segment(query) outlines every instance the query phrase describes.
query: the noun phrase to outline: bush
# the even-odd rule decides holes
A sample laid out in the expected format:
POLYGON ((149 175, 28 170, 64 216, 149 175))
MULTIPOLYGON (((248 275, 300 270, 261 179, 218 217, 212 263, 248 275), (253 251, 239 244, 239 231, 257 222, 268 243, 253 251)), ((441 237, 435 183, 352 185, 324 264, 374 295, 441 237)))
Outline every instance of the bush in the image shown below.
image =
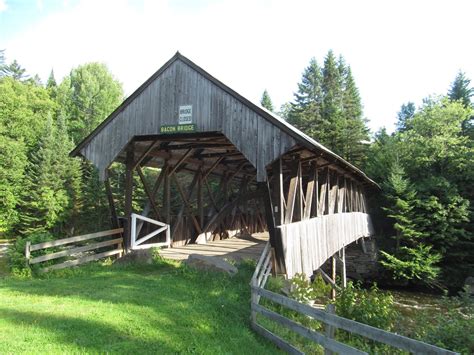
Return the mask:
POLYGON ((375 285, 368 289, 363 289, 358 282, 356 285, 349 281, 346 288, 337 293, 335 304, 336 304, 336 311, 338 315, 347 318, 382 329, 389 330, 393 328, 394 322, 398 314, 393 305, 393 296, 382 292, 375 285))
POLYGON ((301 274, 297 273, 291 280, 290 287, 290 297, 300 302, 307 303, 318 300, 323 302, 328 300, 328 296, 331 290, 331 286, 325 283, 321 276, 317 275, 313 282, 308 279, 305 274, 301 274))
POLYGON ((434 319, 426 319, 424 333, 421 337, 423 341, 464 354, 474 354, 474 301, 466 292, 458 298, 446 298, 444 302, 444 307, 447 311, 437 313, 434 319))
MULTIPOLYGON (((17 238, 15 243, 11 246, 8 252, 9 262, 11 272, 13 276, 22 277, 30 277, 32 273, 30 268, 25 257, 25 249, 27 241, 31 241, 31 244, 35 244, 53 240, 56 239, 50 233, 46 232, 36 232, 38 233, 33 233, 27 237, 23 238, 19 237, 17 238)), ((49 253, 54 252, 54 250, 51 249, 47 250, 41 250, 36 252, 35 256, 43 255, 49 253)))

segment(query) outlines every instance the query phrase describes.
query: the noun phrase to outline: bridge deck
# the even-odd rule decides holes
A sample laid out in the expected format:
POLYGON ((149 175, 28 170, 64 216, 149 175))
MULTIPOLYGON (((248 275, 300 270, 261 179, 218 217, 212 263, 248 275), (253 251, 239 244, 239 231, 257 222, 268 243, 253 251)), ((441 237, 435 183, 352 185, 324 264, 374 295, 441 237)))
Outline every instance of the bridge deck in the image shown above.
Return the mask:
POLYGON ((183 246, 160 249, 160 255, 166 259, 181 260, 186 260, 190 254, 197 254, 209 256, 215 256, 227 259, 231 259, 236 261, 240 261, 246 259, 258 260, 264 248, 265 244, 268 240, 268 233, 255 233, 251 236, 247 237, 237 237, 206 243, 208 244, 190 244, 183 246))

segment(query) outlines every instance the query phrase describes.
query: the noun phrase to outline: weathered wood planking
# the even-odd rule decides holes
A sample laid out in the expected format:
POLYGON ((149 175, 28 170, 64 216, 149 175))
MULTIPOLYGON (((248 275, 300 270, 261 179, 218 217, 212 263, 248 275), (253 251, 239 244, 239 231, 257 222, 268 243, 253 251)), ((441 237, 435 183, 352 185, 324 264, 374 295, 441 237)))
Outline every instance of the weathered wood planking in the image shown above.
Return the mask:
POLYGON ((303 273, 309 276, 323 265, 325 261, 343 247, 348 245, 360 238, 369 236, 374 234, 372 223, 368 214, 360 212, 353 212, 349 213, 340 213, 325 215, 298 222, 286 224, 280 226, 283 244, 285 245, 286 249, 284 257, 285 259, 287 278, 291 278, 297 273, 303 273))
POLYGON ((118 155, 134 136, 143 135, 160 134, 160 126, 177 124, 179 105, 193 105, 193 121, 196 125, 197 132, 222 132, 243 154, 257 170, 258 181, 264 181, 266 177, 265 167, 296 144, 293 138, 209 80, 181 60, 176 60, 115 116, 104 129, 100 130, 81 150, 81 154, 91 161, 97 166, 102 173, 118 155))

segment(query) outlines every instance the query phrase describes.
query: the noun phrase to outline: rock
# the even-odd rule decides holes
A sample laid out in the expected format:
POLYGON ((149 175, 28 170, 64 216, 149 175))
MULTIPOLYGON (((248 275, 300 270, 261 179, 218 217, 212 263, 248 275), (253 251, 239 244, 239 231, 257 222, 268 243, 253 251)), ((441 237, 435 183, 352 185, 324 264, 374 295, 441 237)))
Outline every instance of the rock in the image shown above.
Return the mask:
POLYGON ((134 250, 120 258, 115 261, 116 264, 144 264, 149 265, 153 264, 153 259, 152 250, 150 249, 137 249, 139 250, 134 250))
POLYGON ((236 267, 230 264, 224 260, 217 257, 207 256, 196 254, 191 254, 185 262, 188 265, 197 269, 209 271, 221 272, 225 272, 231 276, 236 275, 238 271, 236 267))
POLYGON ((470 277, 467 277, 464 284, 464 288, 469 295, 474 296, 474 277, 472 276, 468 276, 470 277))

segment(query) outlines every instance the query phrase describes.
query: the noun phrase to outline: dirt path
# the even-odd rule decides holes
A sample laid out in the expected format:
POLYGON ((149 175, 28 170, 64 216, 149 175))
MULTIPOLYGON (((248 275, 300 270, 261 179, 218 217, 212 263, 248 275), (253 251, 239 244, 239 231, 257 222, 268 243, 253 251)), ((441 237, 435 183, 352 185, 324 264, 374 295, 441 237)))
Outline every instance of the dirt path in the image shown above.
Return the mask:
POLYGON ((6 253, 8 248, 11 243, 9 240, 4 240, 0 239, 0 277, 7 276, 9 273, 8 262, 6 253))

